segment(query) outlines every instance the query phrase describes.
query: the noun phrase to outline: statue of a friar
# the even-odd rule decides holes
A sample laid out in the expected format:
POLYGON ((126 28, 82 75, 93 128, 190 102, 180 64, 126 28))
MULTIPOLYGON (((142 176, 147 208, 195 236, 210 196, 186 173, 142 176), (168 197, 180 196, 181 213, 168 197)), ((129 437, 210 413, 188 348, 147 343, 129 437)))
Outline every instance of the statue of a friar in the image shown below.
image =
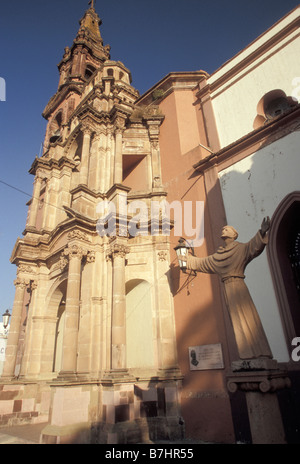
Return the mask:
POLYGON ((223 282, 226 302, 228 308, 232 323, 239 353, 240 359, 252 359, 262 357, 272 358, 272 353, 270 348, 259 316, 248 289, 244 281, 245 278, 244 271, 248 263, 253 259, 261 254, 265 247, 268 241, 268 231, 270 227, 270 219, 266 216, 261 224, 261 228, 249 242, 245 243, 236 242, 239 233, 231 226, 225 226, 222 230, 221 236, 225 243, 225 247, 220 247, 215 253, 207 257, 200 258, 189 255, 180 257, 187 262, 187 269, 193 270, 205 273, 218 274, 223 282))

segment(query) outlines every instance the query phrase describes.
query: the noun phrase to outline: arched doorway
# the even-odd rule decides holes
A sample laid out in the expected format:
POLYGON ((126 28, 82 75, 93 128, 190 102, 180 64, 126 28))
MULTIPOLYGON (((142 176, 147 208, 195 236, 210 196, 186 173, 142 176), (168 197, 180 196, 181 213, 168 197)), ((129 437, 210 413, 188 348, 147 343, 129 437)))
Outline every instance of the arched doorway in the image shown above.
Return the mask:
POLYGON ((60 372, 61 368, 62 357, 63 337, 64 328, 65 310, 65 299, 63 296, 58 309, 55 337, 55 343, 53 361, 53 372, 60 372))
POLYGON ((279 205, 272 218, 269 242, 268 253, 276 294, 280 309, 288 346, 290 346, 292 339, 296 336, 300 334, 300 192, 294 192, 287 196, 279 205))
POLYGON ((153 325, 152 307, 151 286, 147 281, 139 279, 133 279, 126 283, 126 326, 127 368, 154 368, 154 348, 153 325))
POLYGON ((67 280, 63 280, 55 289, 52 294, 49 302, 48 309, 48 313, 52 315, 57 318, 55 328, 53 344, 52 365, 52 371, 57 373, 61 371, 62 354, 63 338, 64 326, 65 308, 66 294, 67 284, 67 280))

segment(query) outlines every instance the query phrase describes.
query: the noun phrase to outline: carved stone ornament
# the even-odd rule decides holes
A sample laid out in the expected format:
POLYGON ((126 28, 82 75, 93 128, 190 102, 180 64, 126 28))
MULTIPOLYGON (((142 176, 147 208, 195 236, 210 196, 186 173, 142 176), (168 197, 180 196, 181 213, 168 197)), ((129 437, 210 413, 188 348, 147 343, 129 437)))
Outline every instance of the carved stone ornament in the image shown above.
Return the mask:
POLYGON ((58 268, 62 271, 64 270, 68 263, 68 259, 65 256, 63 251, 60 257, 60 260, 57 266, 57 268, 58 268))
POLYGON ((20 264, 17 271, 17 274, 22 273, 30 273, 30 274, 34 272, 32 267, 29 265, 24 264, 20 264))
POLYGON ((69 257, 69 259, 75 258, 79 258, 80 260, 85 256, 87 255, 87 251, 82 248, 76 244, 71 245, 69 244, 67 248, 63 251, 63 255, 67 257, 69 257))
POLYGON ((95 252, 91 251, 90 250, 87 254, 87 263, 91 263, 95 262, 95 252))
POLYGON ((115 132, 118 133, 123 133, 123 132, 125 128, 125 121, 124 117, 120 116, 117 116, 115 120, 115 132))
POLYGON ((31 290, 33 290, 37 289, 38 285, 39 284, 35 281, 31 281, 31 285, 30 286, 31 290))
POLYGON ((158 257, 159 261, 166 261, 167 259, 167 252, 165 251, 162 251, 158 252, 158 257))
POLYGON ((130 250, 130 248, 124 245, 119 244, 115 244, 113 245, 112 245, 106 256, 106 260, 113 259, 116 257, 125 258, 126 254, 128 254, 130 250))
POLYGON ((69 241, 73 239, 79 239, 88 242, 90 242, 90 240, 87 234, 79 230, 74 230, 70 232, 69 232, 67 236, 67 237, 69 241))
POLYGON ((279 371, 275 372, 261 371, 262 372, 257 371, 250 374, 246 374, 238 376, 234 376, 229 379, 227 383, 227 387, 230 393, 235 393, 237 390, 253 392, 255 391, 263 393, 274 392, 278 390, 286 388, 290 388, 291 382, 289 378, 285 372, 279 371))
POLYGON ((25 289, 28 284, 29 284, 29 280, 25 279, 16 278, 18 279, 14 280, 14 285, 17 287, 21 287, 19 288, 25 289))

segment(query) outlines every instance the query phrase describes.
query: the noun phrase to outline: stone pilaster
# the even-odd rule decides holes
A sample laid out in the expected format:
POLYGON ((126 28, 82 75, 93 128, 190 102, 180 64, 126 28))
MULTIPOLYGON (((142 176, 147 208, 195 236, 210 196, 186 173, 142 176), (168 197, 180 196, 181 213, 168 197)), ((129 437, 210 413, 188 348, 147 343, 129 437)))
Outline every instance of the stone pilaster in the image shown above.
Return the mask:
POLYGON ((160 188, 162 184, 161 171, 160 149, 159 148, 159 127, 161 122, 156 120, 147 120, 148 127, 151 146, 152 172, 152 188, 160 188))
POLYGON ((113 266, 112 300, 112 317, 111 362, 111 371, 117 372, 126 371, 126 307, 125 284, 125 255, 129 252, 129 248, 125 245, 120 243, 114 243, 111 247, 108 256, 112 260, 113 266))
POLYGON ((123 171, 122 152, 122 148, 123 134, 125 127, 125 121, 122 117, 118 117, 116 122, 115 137, 115 148, 114 171, 114 184, 121 184, 123 180, 123 171))
POLYGON ((106 182, 107 159, 107 139, 106 130, 102 129, 99 134, 100 139, 99 150, 99 154, 98 152, 99 159, 97 167, 96 176, 96 183, 97 181, 96 188, 98 190, 100 190, 100 192, 105 192, 108 188, 108 182, 106 182))
POLYGON ((77 345, 78 335, 79 313, 80 297, 81 275, 81 266, 82 258, 86 255, 86 251, 83 248, 76 244, 69 244, 67 248, 64 251, 64 255, 68 257, 69 261, 67 293, 66 300, 64 333, 63 348, 62 369, 59 375, 63 376, 75 374, 77 365, 77 345))
POLYGON ((17 354, 20 333, 21 327, 22 315, 24 303, 25 290, 28 284, 28 280, 17 278, 14 283, 16 288, 10 328, 6 350, 6 357, 3 371, 2 378, 8 379, 12 379, 14 376, 17 354))
POLYGON ((36 222, 39 204, 39 201, 42 183, 43 179, 40 175, 37 175, 34 182, 34 188, 32 200, 30 210, 29 220, 27 226, 30 227, 36 227, 36 222))
POLYGON ((84 127, 83 130, 83 142, 81 158, 80 173, 80 184, 87 185, 88 180, 89 164, 90 145, 91 141, 92 130, 88 127, 84 127))
POLYGON ((158 345, 158 367, 162 375, 165 373, 172 371, 174 374, 179 375, 179 371, 177 357, 176 338, 173 303, 171 295, 167 275, 169 267, 169 257, 168 246, 166 243, 162 243, 157 246, 155 263, 156 283, 155 287, 156 293, 155 297, 156 299, 155 303, 158 311, 159 334, 158 345))

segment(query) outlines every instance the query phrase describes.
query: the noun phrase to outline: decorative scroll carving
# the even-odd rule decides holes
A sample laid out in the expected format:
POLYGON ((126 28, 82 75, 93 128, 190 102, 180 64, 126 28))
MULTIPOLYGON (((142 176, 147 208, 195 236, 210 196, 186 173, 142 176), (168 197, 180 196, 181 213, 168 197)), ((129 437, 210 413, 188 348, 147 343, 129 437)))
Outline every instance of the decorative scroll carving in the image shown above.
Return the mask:
POLYGON ((162 251, 158 252, 158 257, 159 261, 166 261, 167 259, 167 252, 165 251, 162 251))
POLYGON ((58 268, 62 271, 64 270, 68 263, 68 259, 64 256, 64 252, 63 252, 60 257, 60 260, 57 266, 57 268, 58 268))
POLYGON ((63 251, 63 255, 69 258, 69 259, 78 258, 81 260, 83 257, 87 255, 87 251, 83 249, 83 248, 76 244, 71 245, 69 244, 67 248, 63 251))
POLYGON ((113 259, 116 257, 125 258, 126 254, 127 254, 130 252, 130 248, 124 245, 120 244, 115 244, 113 245, 112 245, 106 256, 106 260, 113 259))
POLYGON ((291 387, 291 382, 288 376, 284 372, 278 371, 270 374, 270 372, 266 372, 257 372, 250 375, 242 375, 235 377, 231 378, 227 383, 227 387, 230 393, 234 393, 238 390, 251 392, 255 391, 265 393, 272 393, 276 391, 282 389, 291 387))
POLYGON ((28 273, 32 274, 34 272, 33 268, 29 265, 24 264, 20 264, 17 271, 17 274, 22 273, 28 273))
POLYGON ((79 230, 74 230, 70 232, 69 232, 67 236, 67 237, 69 241, 73 239, 79 239, 88 242, 90 242, 90 240, 87 234, 79 230))
POLYGON ((29 284, 29 280, 25 279, 16 278, 18 279, 14 280, 14 285, 17 287, 19 287, 23 289, 29 284))
POLYGON ((92 251, 88 251, 87 256, 87 263, 91 263, 95 262, 95 252, 92 251))

